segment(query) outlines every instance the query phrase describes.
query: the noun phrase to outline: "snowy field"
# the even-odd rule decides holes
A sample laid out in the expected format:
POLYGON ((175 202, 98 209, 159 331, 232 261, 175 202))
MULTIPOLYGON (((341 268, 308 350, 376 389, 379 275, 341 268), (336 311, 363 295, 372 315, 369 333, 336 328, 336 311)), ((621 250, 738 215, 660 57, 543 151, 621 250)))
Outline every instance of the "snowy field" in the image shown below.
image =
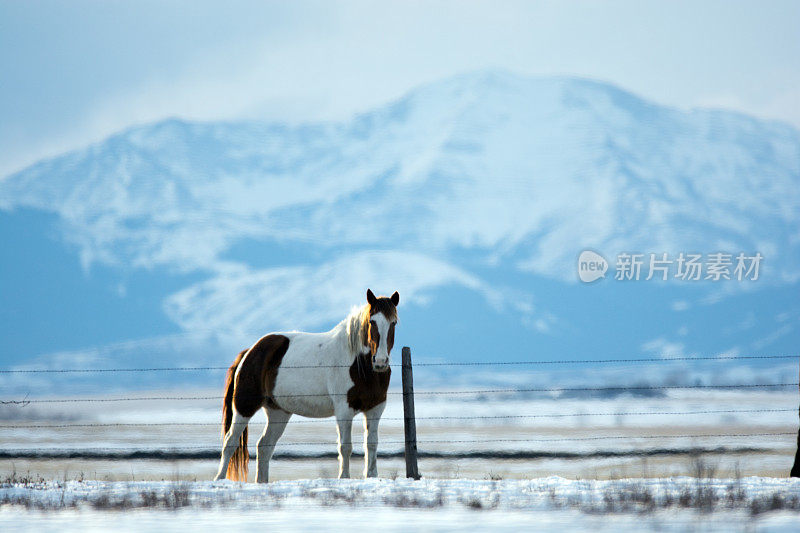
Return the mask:
MULTIPOLYGON (((523 528, 616 531, 621 529, 671 531, 796 531, 800 520, 800 480, 786 479, 795 451, 797 424, 797 391, 671 390, 651 396, 624 394, 612 398, 511 395, 421 395, 416 398, 421 481, 404 480, 402 402, 393 394, 382 422, 378 480, 336 480, 335 426, 332 420, 293 419, 277 448, 269 486, 213 481, 220 441, 218 391, 174 390, 135 393, 139 398, 209 396, 210 400, 143 400, 114 403, 38 403, 25 406, 4 406, 0 414, 0 530, 54 531, 133 530, 236 528, 294 530, 365 529, 446 531, 472 529, 515 532, 523 528)), ((260 414, 253 420, 251 451, 265 418, 260 414)), ((361 476, 361 457, 355 456, 350 470, 354 478, 361 476)), ((355 453, 361 452, 360 421, 354 425, 355 453)))
POLYGON ((564 528, 574 531, 617 531, 621 529, 663 531, 796 531, 800 520, 800 480, 751 477, 736 479, 687 478, 600 480, 570 480, 554 476, 529 480, 424 479, 420 480, 337 480, 327 479, 280 481, 265 486, 230 482, 149 482, 47 481, 18 480, 0 485, 0 527, 4 531, 28 530, 53 531, 135 530, 139 531, 204 530, 223 527, 227 530, 317 531, 321 530, 444 531, 484 530, 501 531, 564 528))
MULTIPOLYGON (((751 476, 785 477, 790 470, 797 440, 797 391, 671 390, 654 397, 637 397, 626 394, 613 398, 552 398, 521 395, 464 397, 456 395, 417 396, 416 406, 421 473, 427 477, 452 479, 469 478, 531 479, 557 475, 572 479, 607 479, 693 475, 698 456, 720 477, 751 476)), ((33 404, 23 407, 1 406, 0 415, 0 480, 15 473, 54 479, 82 479, 111 481, 210 480, 215 472, 220 445, 218 391, 172 391, 137 392, 138 397, 171 396, 210 396, 210 400, 176 401, 139 401, 115 403, 33 404)), ((316 420, 294 417, 278 444, 270 472, 273 481, 334 477, 337 469, 334 420, 316 420)), ((400 478, 404 474, 402 408, 399 396, 391 396, 381 424, 378 469, 383 478, 400 478)), ((260 412, 251 423, 251 453, 266 419, 260 412)), ((362 452, 362 420, 357 416, 353 429, 354 453, 362 452)), ((361 474, 361 459, 354 457, 352 476, 361 474)))

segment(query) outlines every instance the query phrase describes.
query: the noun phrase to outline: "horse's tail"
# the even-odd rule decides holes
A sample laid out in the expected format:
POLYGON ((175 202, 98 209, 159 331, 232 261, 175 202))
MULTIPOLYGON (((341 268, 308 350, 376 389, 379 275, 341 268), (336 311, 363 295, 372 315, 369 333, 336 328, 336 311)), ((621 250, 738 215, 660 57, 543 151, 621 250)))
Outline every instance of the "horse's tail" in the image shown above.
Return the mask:
MULTIPOLYGON (((226 478, 236 481, 246 481, 248 476, 249 451, 247 447, 248 431, 246 426, 240 437, 239 445, 229 461, 226 478)), ((222 414, 222 430, 223 442, 228 431, 232 423, 233 411, 233 399, 235 383, 235 374, 240 362, 248 350, 243 350, 238 355, 233 363, 227 372, 222 414)))

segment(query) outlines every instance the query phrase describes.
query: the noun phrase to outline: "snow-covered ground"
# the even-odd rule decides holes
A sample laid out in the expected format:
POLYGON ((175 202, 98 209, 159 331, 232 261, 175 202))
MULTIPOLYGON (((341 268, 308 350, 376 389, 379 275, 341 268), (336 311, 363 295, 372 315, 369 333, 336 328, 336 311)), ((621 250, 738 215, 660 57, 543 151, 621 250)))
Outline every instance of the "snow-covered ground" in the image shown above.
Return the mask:
MULTIPOLYGON (((477 478, 494 477, 527 479, 559 475, 570 478, 603 479, 692 475, 697 455, 716 469, 716 476, 785 476, 791 466, 796 444, 797 420, 797 392, 694 390, 673 390, 656 397, 574 398, 529 397, 524 395, 482 396, 437 395, 417 398, 418 445, 422 475, 439 478, 477 478)), ((201 396, 207 393, 211 399, 200 401, 143 401, 114 403, 38 404, 4 410, 5 419, 0 420, 0 452, 11 452, 0 459, 0 478, 15 472, 54 478, 133 481, 170 479, 205 480, 213 478, 220 441, 218 391, 144 391, 141 396, 201 396), (38 451, 53 453, 78 452, 76 457, 33 457, 38 451), (185 452, 160 459, 146 456, 148 452, 185 452), (145 452, 144 456, 118 458, 114 453, 145 452), (85 454, 96 451, 113 454, 105 458, 85 454)), ((272 480, 331 477, 335 474, 336 429, 333 419, 312 420, 294 416, 278 444, 271 471, 272 480)), ((402 406, 398 396, 391 396, 381 424, 378 467, 380 476, 391 478, 404 473, 402 406)), ((252 450, 265 420, 260 412, 251 423, 250 445, 252 450)), ((355 452, 361 452, 361 418, 357 416, 353 432, 355 452)), ((360 475, 362 461, 356 457, 351 474, 360 475)))
POLYGON ((326 530, 439 531, 470 530, 512 531, 565 527, 575 531, 615 531, 623 529, 670 531, 700 530, 705 531, 796 531, 800 518, 800 480, 751 477, 736 479, 686 478, 599 480, 569 480, 555 476, 528 480, 425 479, 418 481, 402 479, 343 480, 321 479, 284 481, 263 485, 222 482, 173 482, 22 481, 0 484, 0 525, 4 531, 27 530, 89 531, 106 529, 147 531, 224 529, 229 530, 326 530))
MULTIPOLYGON (((800 523, 800 480, 786 479, 793 458, 797 428, 796 391, 671 390, 648 398, 626 394, 611 398, 511 395, 432 395, 416 399, 421 481, 404 480, 402 405, 397 396, 391 396, 382 424, 377 480, 335 480, 335 428, 332 420, 293 419, 279 444, 270 471, 272 483, 266 486, 212 481, 219 445, 219 400, 212 391, 140 391, 140 396, 209 396, 210 400, 48 404, 4 408, 0 427, 0 449, 8 454, 0 460, 0 530, 82 530, 149 530, 229 528, 295 530, 473 530, 556 529, 614 531, 623 529, 728 531, 745 530, 795 531, 800 523), (33 457, 24 451, 77 452, 78 457, 33 457), (146 454, 157 451, 198 453, 195 458, 178 455, 159 459, 146 454), (134 450, 147 452, 141 458, 118 455, 134 450), (96 451, 111 453, 112 457, 91 457, 96 451)), ((249 444, 254 445, 264 419, 257 415, 249 444)), ((360 419, 354 426, 355 452, 361 451, 360 419)), ((361 476, 362 460, 356 456, 350 470, 354 478, 361 476)))

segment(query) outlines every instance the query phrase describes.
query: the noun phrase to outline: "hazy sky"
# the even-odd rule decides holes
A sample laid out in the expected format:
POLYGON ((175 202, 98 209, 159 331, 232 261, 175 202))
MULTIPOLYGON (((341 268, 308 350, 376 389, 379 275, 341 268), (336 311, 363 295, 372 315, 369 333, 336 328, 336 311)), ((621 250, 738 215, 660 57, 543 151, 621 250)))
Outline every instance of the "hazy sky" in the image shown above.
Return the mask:
POLYGON ((417 84, 459 72, 488 67, 505 68, 525 74, 569 74, 609 81, 658 102, 686 108, 700 106, 724 107, 800 125, 800 2, 669 1, 563 2, 315 2, 183 1, 0 1, 0 176, 40 158, 83 145, 130 125, 175 116, 191 119, 258 118, 297 120, 341 117, 396 97, 417 84))

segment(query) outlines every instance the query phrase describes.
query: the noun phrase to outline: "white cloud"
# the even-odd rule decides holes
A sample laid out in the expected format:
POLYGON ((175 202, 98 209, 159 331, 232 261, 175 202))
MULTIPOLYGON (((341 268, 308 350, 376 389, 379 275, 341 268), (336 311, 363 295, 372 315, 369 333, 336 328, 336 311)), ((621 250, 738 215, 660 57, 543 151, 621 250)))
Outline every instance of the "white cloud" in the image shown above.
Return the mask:
POLYGON ((741 350, 738 346, 734 346, 718 354, 719 359, 729 359, 737 357, 741 355, 741 350))
POLYGON ((12 367, 17 370, 40 369, 56 370, 82 368, 127 368, 155 366, 171 366, 163 361, 168 360, 175 362, 175 366, 192 366, 210 362, 200 356, 214 353, 217 346, 215 340, 230 339, 220 335, 213 338, 193 333, 180 333, 118 342, 74 350, 64 350, 40 355, 32 358, 24 364, 12 367))
POLYGON ((789 334, 795 330, 795 325, 791 323, 784 323, 782 326, 768 334, 752 342, 751 345, 754 350, 762 350, 768 347, 780 338, 789 334))
POLYGON ((659 337, 646 342, 641 345, 642 350, 656 356, 665 358, 682 357, 687 355, 684 343, 669 340, 664 337, 659 337))
POLYGON ((684 300, 677 300, 672 303, 671 307, 673 311, 679 312, 687 310, 690 308, 690 304, 688 301, 684 300))

